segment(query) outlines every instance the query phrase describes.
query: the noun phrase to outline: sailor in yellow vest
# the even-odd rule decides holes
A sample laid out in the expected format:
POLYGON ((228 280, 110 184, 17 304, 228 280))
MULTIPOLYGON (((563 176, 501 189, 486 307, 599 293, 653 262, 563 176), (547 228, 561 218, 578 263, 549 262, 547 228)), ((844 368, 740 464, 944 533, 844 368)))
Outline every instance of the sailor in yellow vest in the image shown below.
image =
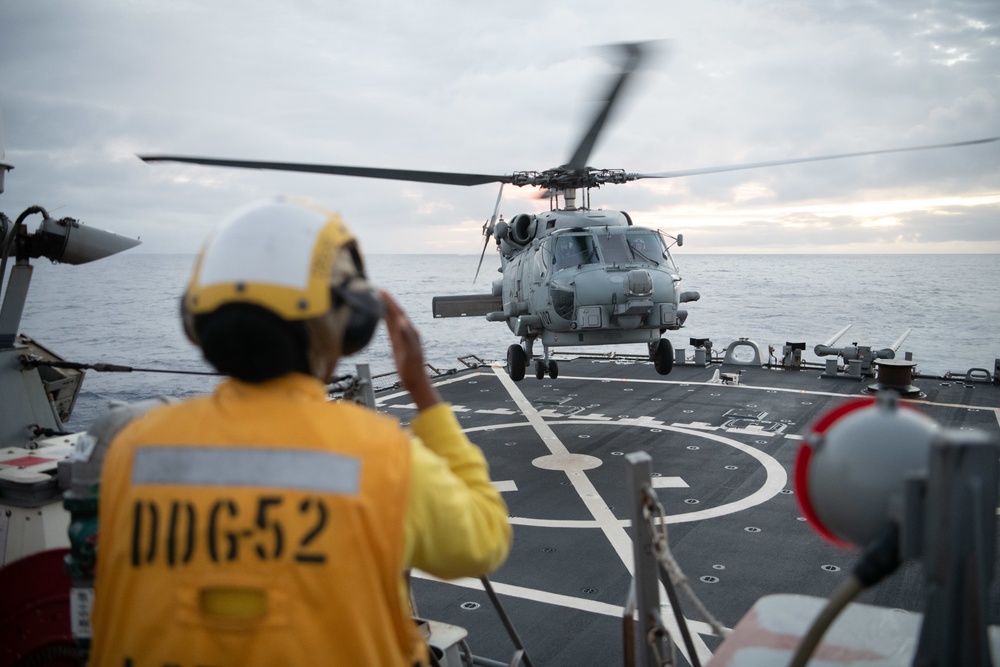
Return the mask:
POLYGON ((410 615, 403 570, 415 567, 442 578, 482 575, 501 565, 512 540, 505 504, 491 484, 484 456, 466 437, 426 376, 418 333, 388 294, 377 295, 367 283, 356 242, 337 216, 299 201, 280 199, 245 207, 226 220, 203 248, 181 306, 186 332, 214 366, 229 376, 212 395, 158 408, 131 423, 113 440, 102 471, 91 665, 123 667, 295 665, 410 665, 427 662, 427 650, 410 615), (327 401, 325 387, 339 358, 367 345, 383 311, 400 379, 419 409, 408 433, 395 420, 350 403, 327 401))

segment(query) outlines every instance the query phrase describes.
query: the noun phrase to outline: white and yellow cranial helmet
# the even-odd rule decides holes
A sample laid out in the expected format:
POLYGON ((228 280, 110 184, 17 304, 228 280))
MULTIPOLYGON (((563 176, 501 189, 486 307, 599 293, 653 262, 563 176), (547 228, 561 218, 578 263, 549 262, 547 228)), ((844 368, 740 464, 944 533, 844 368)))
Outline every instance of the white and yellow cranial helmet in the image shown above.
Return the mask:
POLYGON ((194 316, 209 314, 226 304, 242 303, 260 306, 289 321, 305 320, 312 330, 319 324, 335 341, 317 340, 316 332, 311 332, 311 346, 327 347, 334 343, 336 356, 350 354, 367 345, 382 313, 382 304, 366 280, 363 263, 356 241, 339 216, 306 201, 288 198, 277 198, 246 205, 227 217, 208 240, 199 257, 183 300, 185 330, 194 343, 198 343, 193 324, 194 316))

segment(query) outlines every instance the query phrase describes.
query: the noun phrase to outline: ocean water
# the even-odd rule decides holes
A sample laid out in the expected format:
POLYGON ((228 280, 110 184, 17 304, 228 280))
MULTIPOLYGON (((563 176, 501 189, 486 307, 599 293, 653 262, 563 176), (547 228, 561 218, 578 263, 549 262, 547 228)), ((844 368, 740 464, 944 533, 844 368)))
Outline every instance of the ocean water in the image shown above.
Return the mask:
MULTIPOLYGON (((806 360, 820 361, 811 351, 848 324, 853 326, 837 343, 889 347, 908 327, 913 329, 898 351, 912 353, 919 372, 933 374, 983 367, 991 372, 1000 347, 1000 255, 676 255, 685 288, 700 291, 702 300, 685 305, 690 313, 685 328, 668 334, 675 347, 689 347, 688 338, 710 338, 717 352, 739 337, 757 341, 765 355, 772 345, 778 357, 785 342, 806 342, 806 360)), ((196 348, 186 340, 179 322, 179 301, 195 257, 187 255, 153 255, 127 252, 86 266, 58 266, 38 261, 20 330, 72 362, 117 364, 153 370, 209 371, 196 348)), ((427 362, 441 370, 460 367, 457 357, 471 353, 485 360, 503 359, 514 337, 505 325, 478 318, 432 319, 432 296, 488 292, 491 281, 498 276, 499 257, 488 255, 476 284, 472 283, 479 257, 464 255, 374 255, 366 258, 371 281, 396 296, 421 333, 427 362)), ((211 391, 218 378, 155 372, 103 373, 88 371, 70 426, 81 429, 104 410, 110 400, 131 401, 157 395, 184 397, 211 391)), ((350 373, 356 360, 369 363, 376 374, 393 370, 392 357, 384 327, 380 327, 370 347, 342 363, 340 371, 350 373)), ((592 352, 614 349, 621 353, 643 354, 644 345, 609 348, 569 348, 592 352)))

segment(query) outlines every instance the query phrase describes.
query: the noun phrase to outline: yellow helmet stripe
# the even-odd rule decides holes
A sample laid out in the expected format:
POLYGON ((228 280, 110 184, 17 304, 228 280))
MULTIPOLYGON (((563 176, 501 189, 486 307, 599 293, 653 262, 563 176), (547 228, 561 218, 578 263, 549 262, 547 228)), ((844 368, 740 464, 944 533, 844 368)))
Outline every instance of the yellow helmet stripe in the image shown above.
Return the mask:
POLYGON ((262 306, 289 320, 308 319, 322 315, 330 309, 330 277, 338 253, 353 237, 338 215, 301 201, 288 202, 304 205, 293 209, 298 214, 290 217, 287 203, 277 202, 236 213, 231 219, 240 221, 239 238, 229 237, 226 222, 209 241, 200 256, 185 298, 187 309, 193 314, 208 313, 227 303, 249 303, 262 306), (276 219, 273 206, 281 206, 280 219, 276 219))

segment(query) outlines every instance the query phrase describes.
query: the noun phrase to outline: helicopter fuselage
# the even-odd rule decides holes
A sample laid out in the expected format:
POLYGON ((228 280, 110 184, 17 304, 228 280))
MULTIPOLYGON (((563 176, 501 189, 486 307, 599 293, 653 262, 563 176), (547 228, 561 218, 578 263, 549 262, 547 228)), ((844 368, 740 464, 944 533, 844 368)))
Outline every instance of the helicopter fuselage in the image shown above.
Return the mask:
POLYGON ((680 329, 687 315, 679 304, 698 299, 697 293, 679 291, 680 275, 670 254, 664 235, 655 230, 634 226, 625 212, 575 209, 550 211, 542 214, 520 214, 507 223, 497 223, 494 233, 502 260, 502 277, 493 282, 493 296, 502 297, 504 311, 490 312, 486 319, 505 322, 514 334, 528 341, 540 340, 544 347, 625 343, 655 343, 664 331, 680 329))

